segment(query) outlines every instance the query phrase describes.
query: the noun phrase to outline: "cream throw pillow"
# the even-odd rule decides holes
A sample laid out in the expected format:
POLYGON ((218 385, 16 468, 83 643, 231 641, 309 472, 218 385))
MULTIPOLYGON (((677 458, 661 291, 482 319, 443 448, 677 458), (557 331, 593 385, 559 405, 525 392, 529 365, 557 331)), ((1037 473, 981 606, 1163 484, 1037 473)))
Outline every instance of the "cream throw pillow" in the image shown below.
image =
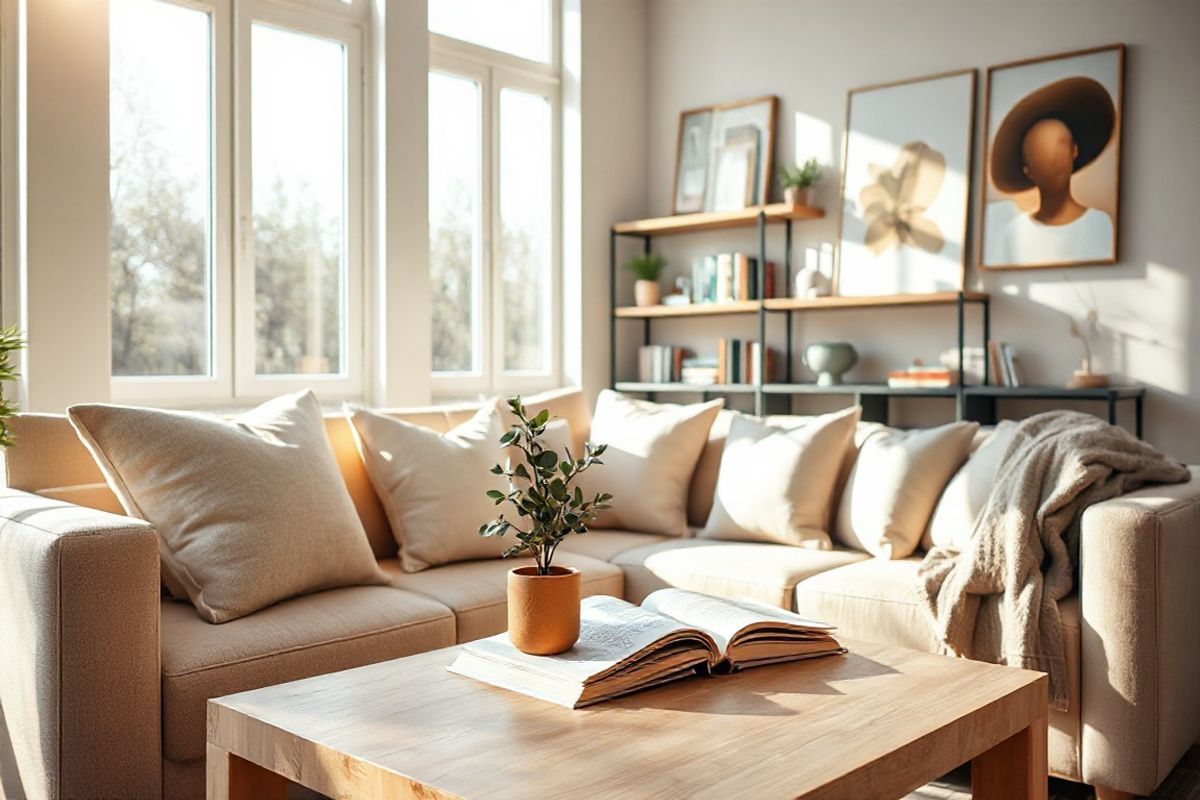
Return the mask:
POLYGON ((503 550, 515 543, 510 536, 503 539, 480 537, 477 529, 503 511, 485 494, 490 489, 507 490, 506 480, 489 472, 493 465, 502 462, 507 453, 498 442, 505 429, 499 407, 493 402, 480 409, 474 417, 444 434, 370 410, 356 408, 350 415, 369 476, 382 502, 398 545, 403 570, 416 573, 429 567, 466 560, 499 558, 503 550))
POLYGON ((68 409, 68 417, 129 515, 149 521, 159 533, 164 582, 175 595, 189 597, 202 618, 217 623, 239 618, 289 597, 341 586, 386 583, 388 579, 378 568, 326 437, 321 408, 311 391, 281 396, 229 421, 206 415, 107 405, 77 405, 68 409))
POLYGON ((675 536, 686 536, 688 487, 713 422, 723 405, 723 400, 683 406, 636 400, 610 390, 604 390, 599 394, 591 426, 591 441, 609 445, 602 457, 603 465, 590 468, 576 480, 587 497, 605 491, 613 495, 612 509, 602 512, 592 525, 598 528, 617 528, 675 536))
POLYGON ((712 510, 700 537, 706 538, 779 543, 826 550, 832 545, 827 529, 840 467, 862 411, 857 407, 817 417, 798 426, 778 427, 741 414, 734 417, 723 451, 712 510))
POLYGON ((967 457, 978 423, 956 422, 936 428, 907 431, 887 430, 873 434, 862 444, 841 497, 836 527, 837 538, 844 544, 882 558, 901 559, 910 556, 919 544, 934 508, 945 486, 967 457))
POLYGON ((922 543, 927 550, 935 546, 962 550, 970 541, 975 525, 982 514, 992 491, 1001 462, 1017 426, 1015 422, 1006 420, 999 423, 983 443, 970 457, 949 483, 938 502, 922 543))

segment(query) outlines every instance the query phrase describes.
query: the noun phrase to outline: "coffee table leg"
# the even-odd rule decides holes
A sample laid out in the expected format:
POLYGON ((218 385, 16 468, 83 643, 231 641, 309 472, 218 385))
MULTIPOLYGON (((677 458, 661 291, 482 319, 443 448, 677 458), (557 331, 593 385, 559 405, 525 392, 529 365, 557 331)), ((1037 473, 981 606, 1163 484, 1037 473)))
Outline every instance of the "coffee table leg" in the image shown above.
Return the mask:
POLYGON ((1043 716, 1033 724, 974 759, 971 764, 972 794, 973 800, 1046 800, 1048 791, 1047 718, 1043 716))
POLYGON ((287 779, 210 743, 207 747, 206 770, 206 790, 207 800, 286 800, 287 779))

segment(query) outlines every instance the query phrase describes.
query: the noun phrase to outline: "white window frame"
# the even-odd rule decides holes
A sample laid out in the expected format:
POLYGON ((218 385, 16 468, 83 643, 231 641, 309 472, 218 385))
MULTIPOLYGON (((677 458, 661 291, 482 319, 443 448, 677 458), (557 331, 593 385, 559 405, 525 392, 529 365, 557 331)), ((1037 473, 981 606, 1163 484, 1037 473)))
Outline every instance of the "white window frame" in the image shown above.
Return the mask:
POLYGON ((368 0, 157 0, 210 13, 212 37, 212 175, 211 376, 112 376, 112 398, 119 402, 137 402, 169 407, 238 406, 260 401, 287 392, 311 387, 326 404, 364 398, 366 390, 367 315, 364 303, 366 273, 367 201, 370 189, 366 177, 366 75, 368 0), (333 41, 346 47, 347 179, 344 254, 346 267, 343 306, 342 374, 336 375, 256 375, 256 347, 250 144, 250 25, 257 22, 333 41))
POLYGON ((560 386, 563 372, 562 323, 562 129, 560 0, 551 0, 551 60, 547 63, 529 60, 435 33, 430 33, 429 71, 474 80, 481 88, 481 232, 479 274, 475 276, 479 294, 474 298, 477 332, 472 355, 478 370, 470 372, 432 372, 431 384, 434 396, 440 398, 459 398, 489 394, 531 393, 560 386), (549 275, 545 287, 549 318, 543 320, 546 369, 537 371, 507 371, 503 368, 504 352, 503 285, 499 275, 502 240, 500 214, 499 134, 500 92, 506 88, 542 95, 550 104, 551 126, 551 209, 549 253, 549 275))

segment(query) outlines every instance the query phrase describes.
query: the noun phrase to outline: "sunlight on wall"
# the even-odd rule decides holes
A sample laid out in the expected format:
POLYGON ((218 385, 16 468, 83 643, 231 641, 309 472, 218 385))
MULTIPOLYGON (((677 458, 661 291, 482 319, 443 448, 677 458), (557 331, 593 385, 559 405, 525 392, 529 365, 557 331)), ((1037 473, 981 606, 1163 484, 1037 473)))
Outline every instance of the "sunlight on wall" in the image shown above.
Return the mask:
POLYGON ((810 158, 816 158, 820 164, 829 169, 836 161, 835 157, 836 153, 833 127, 829 122, 801 112, 796 112, 794 116, 795 138, 793 162, 802 163, 810 158))

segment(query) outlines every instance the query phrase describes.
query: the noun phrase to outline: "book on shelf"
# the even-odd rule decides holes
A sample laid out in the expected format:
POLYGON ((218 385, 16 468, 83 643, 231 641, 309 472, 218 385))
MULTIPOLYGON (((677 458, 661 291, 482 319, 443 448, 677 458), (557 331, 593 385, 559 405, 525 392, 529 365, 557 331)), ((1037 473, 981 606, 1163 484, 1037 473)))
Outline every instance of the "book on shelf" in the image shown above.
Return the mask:
POLYGON ((999 386, 1018 387, 1022 385, 1021 377, 1017 365, 1017 357, 1013 348, 1006 343, 993 340, 988 343, 988 348, 990 363, 990 368, 994 384, 999 386))
MULTIPOLYGON (((694 260, 692 268, 692 304, 714 304, 759 299, 758 259, 745 253, 731 252, 700 257, 694 260)), ((775 297, 777 267, 775 263, 768 261, 764 271, 763 281, 765 292, 764 297, 775 297)))
POLYGON ((955 386, 960 383, 960 374, 958 370, 941 367, 915 365, 904 369, 889 371, 887 378, 888 386, 895 388, 941 388, 955 386))
POLYGON ((833 626, 758 602, 727 600, 669 587, 652 593, 638 606, 612 596, 592 596, 582 600, 580 638, 571 650, 555 656, 534 656, 517 651, 504 633, 467 644, 448 670, 452 672, 569 708, 579 708, 653 686, 699 674, 727 674, 755 666, 800 660, 847 652, 833 636, 833 626))
POLYGON ((722 337, 718 339, 717 347, 718 355, 717 384, 755 384, 772 381, 775 373, 776 353, 774 349, 767 348, 765 360, 766 364, 766 381, 759 374, 761 344, 757 342, 722 337))
POLYGON ((719 367, 717 358, 704 358, 691 357, 683 359, 681 363, 680 382, 693 385, 709 385, 718 383, 718 371, 719 367))
MULTIPOLYGON (((978 384, 983 382, 984 366, 988 351, 982 346, 964 346, 962 354, 962 378, 964 383, 978 384)), ((958 371, 959 367, 959 349, 950 347, 939 355, 939 364, 946 369, 958 371)))
POLYGON ((638 361, 638 381, 645 383, 671 383, 680 381, 683 363, 686 352, 685 348, 661 345, 646 345, 639 348, 638 361))

